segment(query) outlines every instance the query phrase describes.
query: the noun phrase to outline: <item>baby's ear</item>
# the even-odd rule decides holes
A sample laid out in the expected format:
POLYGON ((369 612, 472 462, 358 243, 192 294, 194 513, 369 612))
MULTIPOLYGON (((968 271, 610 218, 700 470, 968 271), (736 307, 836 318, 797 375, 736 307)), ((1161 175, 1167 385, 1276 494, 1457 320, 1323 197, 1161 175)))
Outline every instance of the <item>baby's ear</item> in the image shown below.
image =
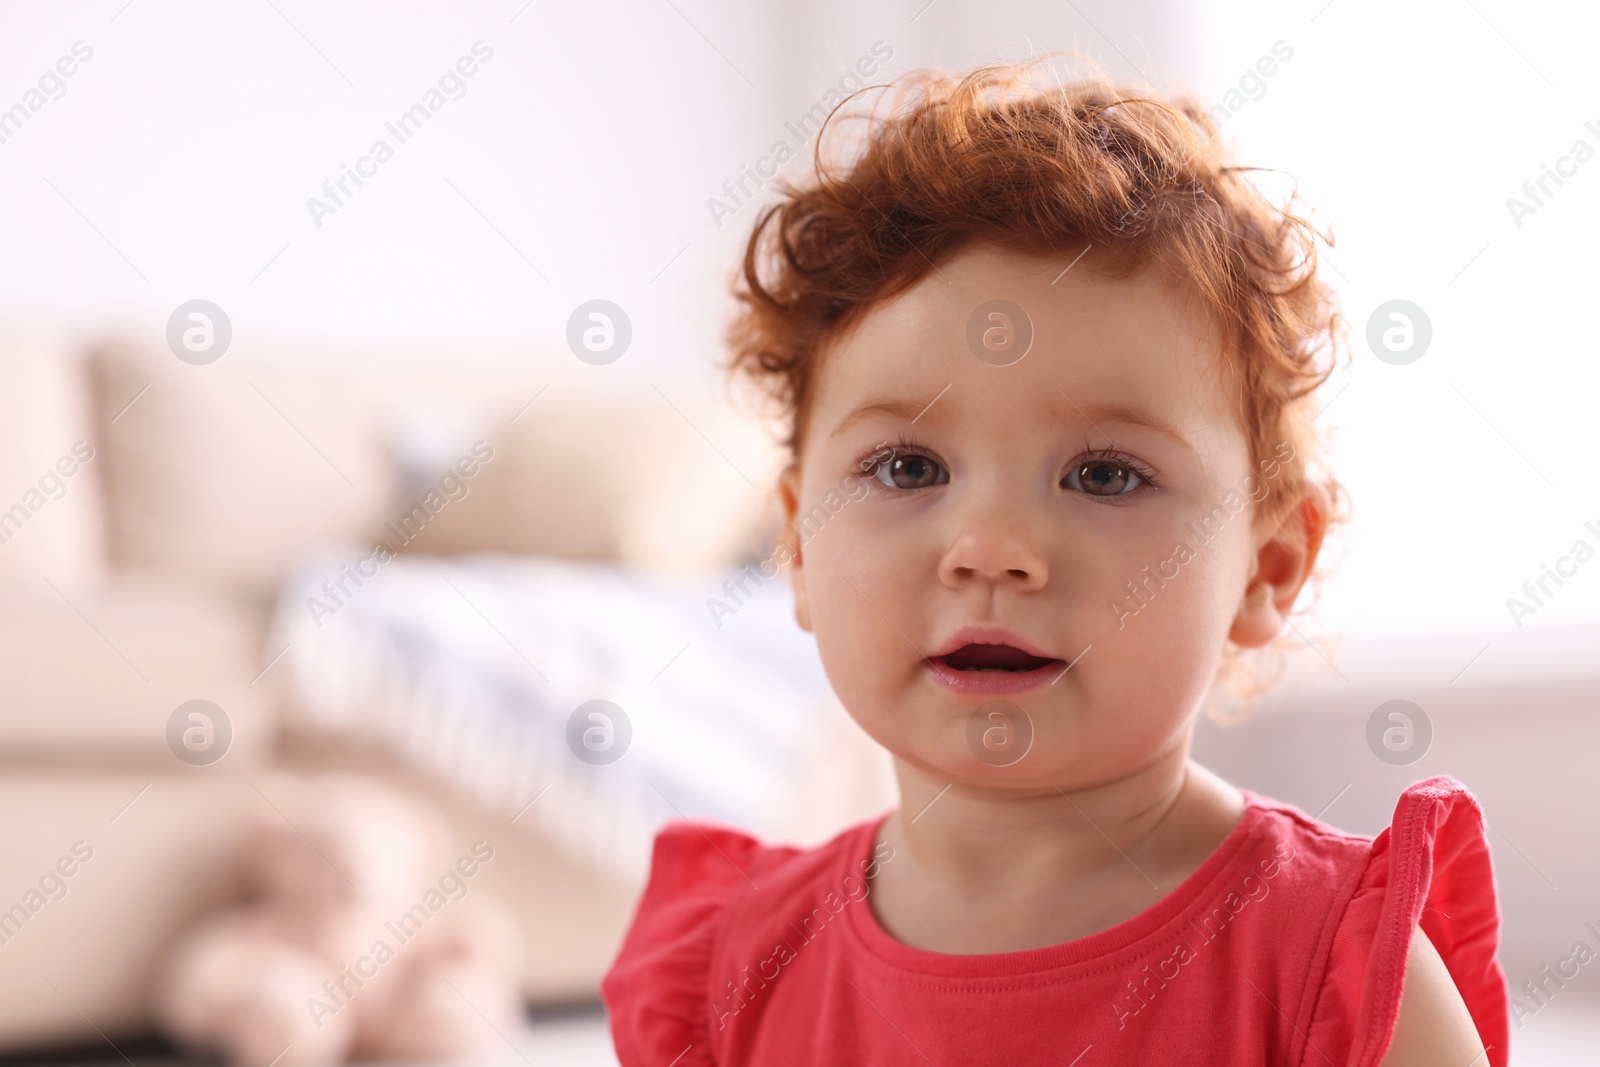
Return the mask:
POLYGON ((1258 545, 1250 576, 1245 584, 1229 637, 1237 645, 1250 648, 1265 646, 1277 634, 1314 567, 1327 527, 1327 515, 1316 496, 1308 493, 1289 509, 1274 529, 1266 533, 1258 545))
POLYGON ((796 622, 807 633, 812 631, 808 600, 805 586, 801 543, 796 533, 795 521, 798 513, 800 468, 797 462, 791 462, 780 475, 778 489, 783 515, 783 525, 778 535, 778 545, 775 555, 780 566, 787 564, 794 598, 796 622))

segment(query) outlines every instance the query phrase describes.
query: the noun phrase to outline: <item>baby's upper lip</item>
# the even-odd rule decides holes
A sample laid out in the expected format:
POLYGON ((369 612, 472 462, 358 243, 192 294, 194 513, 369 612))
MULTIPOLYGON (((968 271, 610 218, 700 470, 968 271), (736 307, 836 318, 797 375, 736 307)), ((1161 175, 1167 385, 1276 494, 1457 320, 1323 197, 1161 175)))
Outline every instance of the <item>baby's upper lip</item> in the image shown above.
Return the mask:
POLYGON ((928 658, 934 659, 946 656, 970 644, 1005 645, 1018 649, 1029 655, 1045 659, 1059 659, 1013 632, 1004 628, 967 626, 958 630, 928 658))

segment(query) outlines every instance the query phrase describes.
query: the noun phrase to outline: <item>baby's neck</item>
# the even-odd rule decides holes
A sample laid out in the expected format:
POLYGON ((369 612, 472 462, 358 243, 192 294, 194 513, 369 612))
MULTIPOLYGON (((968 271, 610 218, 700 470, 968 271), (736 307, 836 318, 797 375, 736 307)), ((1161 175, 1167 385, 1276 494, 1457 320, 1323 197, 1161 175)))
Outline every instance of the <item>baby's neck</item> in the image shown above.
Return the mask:
POLYGON ((1236 789, 1188 759, 1186 742, 1131 775, 1087 788, 1046 788, 1023 793, 994 791, 934 780, 920 769, 896 760, 903 804, 878 833, 895 851, 895 861, 881 867, 870 898, 875 916, 890 934, 915 947, 950 953, 989 953, 1042 947, 1099 932, 1148 908, 1200 866, 1238 821, 1244 802, 1236 789))

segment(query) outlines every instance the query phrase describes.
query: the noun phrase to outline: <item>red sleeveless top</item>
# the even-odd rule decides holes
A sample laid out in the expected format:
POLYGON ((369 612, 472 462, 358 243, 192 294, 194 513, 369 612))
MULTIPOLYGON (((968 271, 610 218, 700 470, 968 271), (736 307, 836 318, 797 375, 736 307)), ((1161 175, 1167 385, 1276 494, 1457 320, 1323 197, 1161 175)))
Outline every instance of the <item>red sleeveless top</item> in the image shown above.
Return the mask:
POLYGON ((806 1064, 940 1065, 1261 1064, 1313 1067, 1375 1067, 1393 1037, 1411 932, 1419 924, 1436 947, 1471 1013, 1491 1067, 1508 1063, 1508 987, 1497 957, 1500 915, 1480 809, 1464 785, 1434 776, 1404 790, 1390 825, 1374 838, 1346 833, 1247 789, 1242 819, 1200 868, 1152 907, 1102 932, 1045 948, 986 955, 943 954, 913 948, 886 934, 865 902, 871 874, 894 858, 888 845, 873 846, 882 817, 856 825, 814 850, 767 845, 730 828, 676 821, 657 836, 649 882, 623 945, 601 988, 622 1067, 806 1064))

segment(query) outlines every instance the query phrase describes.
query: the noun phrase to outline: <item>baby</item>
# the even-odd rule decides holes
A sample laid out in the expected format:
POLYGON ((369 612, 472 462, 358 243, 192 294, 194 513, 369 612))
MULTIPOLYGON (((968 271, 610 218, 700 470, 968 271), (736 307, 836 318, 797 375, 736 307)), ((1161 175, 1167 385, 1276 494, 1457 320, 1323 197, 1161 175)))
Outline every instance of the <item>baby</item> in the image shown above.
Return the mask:
POLYGON ((851 716, 894 757, 901 805, 810 850, 763 843, 730 828, 675 822, 657 837, 648 887, 603 990, 623 1067, 803 1064, 1505 1065, 1509 1019, 1492 870, 1478 804, 1460 783, 1440 776, 1411 785, 1376 839, 1342 832, 1286 804, 1229 784, 1188 758, 1195 721, 1215 682, 1279 636, 1339 515, 1342 486, 1316 471, 1315 391, 1332 372, 1339 322, 1307 222, 1269 204, 1227 159, 1203 110, 1095 81, 1039 88, 1023 67, 992 66, 959 78, 921 72, 846 167, 826 166, 760 214, 743 258, 731 364, 778 401, 792 458, 778 487, 789 521, 778 556, 791 574, 799 626, 814 634, 828 678, 851 716), (804 540, 796 528, 821 500, 849 501, 804 540))

